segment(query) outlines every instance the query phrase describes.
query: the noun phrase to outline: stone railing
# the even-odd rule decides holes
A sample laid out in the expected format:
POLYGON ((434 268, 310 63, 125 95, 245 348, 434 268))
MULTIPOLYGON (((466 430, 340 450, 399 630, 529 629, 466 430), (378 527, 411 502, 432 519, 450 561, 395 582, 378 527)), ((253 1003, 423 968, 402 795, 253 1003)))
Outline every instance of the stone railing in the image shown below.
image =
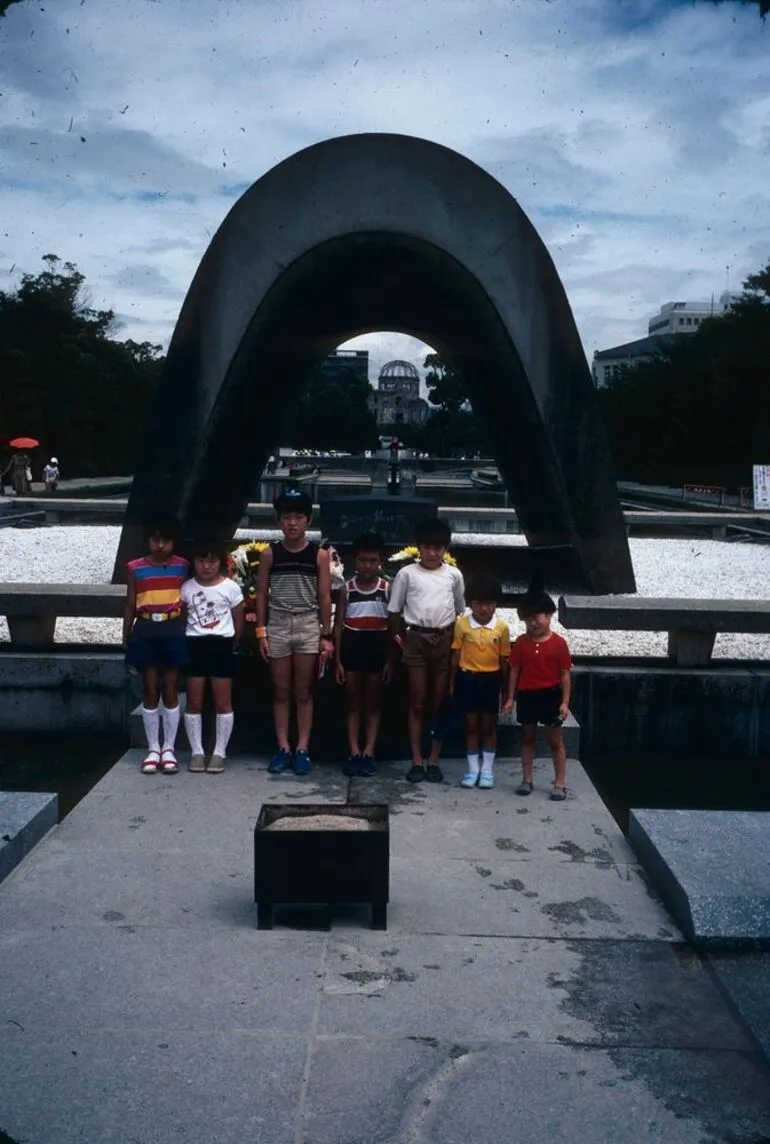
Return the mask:
POLYGON ((7 618, 12 644, 25 648, 41 648, 53 645, 57 617, 87 617, 92 618, 121 617, 124 611, 126 596, 126 585, 56 584, 19 584, 0 584, 0 614, 7 618))
POLYGON ((568 629, 593 630, 668 631, 668 655, 675 665, 686 667, 705 667, 711 660, 716 634, 722 632, 770 634, 770 600, 728 600, 587 596, 560 597, 558 614, 560 622, 568 629))

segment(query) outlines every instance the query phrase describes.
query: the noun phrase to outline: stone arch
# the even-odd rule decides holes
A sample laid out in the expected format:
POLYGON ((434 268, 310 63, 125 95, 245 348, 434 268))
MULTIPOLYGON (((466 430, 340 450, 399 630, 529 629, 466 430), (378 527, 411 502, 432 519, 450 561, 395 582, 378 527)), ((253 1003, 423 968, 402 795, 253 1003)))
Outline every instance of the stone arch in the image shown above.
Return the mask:
POLYGON ((207 249, 181 310, 134 482, 116 568, 138 550, 138 523, 148 506, 161 503, 177 513, 184 527, 231 536, 274 438, 277 419, 294 399, 311 362, 354 334, 385 328, 416 334, 459 364, 471 382, 473 407, 485 423, 499 468, 531 545, 564 549, 566 569, 592 592, 634 591, 634 580, 610 456, 592 381, 565 293, 547 250, 519 205, 497 181, 463 156, 436 144, 396 134, 361 134, 325 141, 293 155, 258 180, 232 208, 207 249))

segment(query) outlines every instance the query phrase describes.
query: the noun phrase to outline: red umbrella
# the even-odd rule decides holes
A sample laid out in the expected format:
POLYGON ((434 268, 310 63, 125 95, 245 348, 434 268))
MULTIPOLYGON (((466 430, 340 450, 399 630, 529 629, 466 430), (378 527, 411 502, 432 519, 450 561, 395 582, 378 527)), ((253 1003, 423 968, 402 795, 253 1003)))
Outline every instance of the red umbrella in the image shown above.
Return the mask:
POLYGON ((30 437, 19 437, 9 441, 10 447, 22 449, 31 449, 39 446, 39 441, 30 437))

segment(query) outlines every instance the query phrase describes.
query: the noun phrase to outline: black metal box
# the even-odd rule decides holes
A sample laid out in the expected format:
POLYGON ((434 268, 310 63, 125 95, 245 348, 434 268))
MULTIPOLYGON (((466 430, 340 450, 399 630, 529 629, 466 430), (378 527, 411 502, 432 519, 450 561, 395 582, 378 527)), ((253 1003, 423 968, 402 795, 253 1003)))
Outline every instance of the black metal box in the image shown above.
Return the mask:
POLYGON ((317 903, 329 905, 345 903, 371 903, 371 928, 386 929, 389 894, 389 813, 387 804, 358 805, 320 804, 263 804, 254 831, 254 896, 258 906, 257 928, 272 928, 273 906, 278 904, 317 903), (270 830, 266 828, 278 819, 288 816, 299 818, 319 815, 365 819, 371 826, 366 830, 336 829, 308 829, 270 830))

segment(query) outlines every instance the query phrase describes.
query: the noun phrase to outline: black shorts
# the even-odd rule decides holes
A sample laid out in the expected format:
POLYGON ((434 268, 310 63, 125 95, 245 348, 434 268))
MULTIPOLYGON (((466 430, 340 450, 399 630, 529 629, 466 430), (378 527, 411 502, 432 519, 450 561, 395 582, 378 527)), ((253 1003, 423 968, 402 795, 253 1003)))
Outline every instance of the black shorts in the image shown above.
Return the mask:
POLYGON ((388 658, 388 642, 390 637, 388 632, 366 631, 354 631, 343 627, 340 651, 340 661, 345 671, 368 673, 380 673, 385 666, 388 658))
POLYGON ((541 724, 547 727, 557 727, 562 725, 562 720, 559 714, 559 708, 562 702, 562 690, 560 685, 549 688, 527 691, 518 691, 516 699, 516 716, 518 724, 530 726, 541 724))
POLYGON ((232 678, 235 672, 234 638, 219 636, 188 636, 186 640, 189 658, 185 669, 186 675, 195 678, 232 678))
POLYGON ((500 696, 502 677, 500 671, 478 672, 458 670, 455 679, 455 698, 458 708, 465 714, 480 712, 498 715, 500 707, 500 696))

